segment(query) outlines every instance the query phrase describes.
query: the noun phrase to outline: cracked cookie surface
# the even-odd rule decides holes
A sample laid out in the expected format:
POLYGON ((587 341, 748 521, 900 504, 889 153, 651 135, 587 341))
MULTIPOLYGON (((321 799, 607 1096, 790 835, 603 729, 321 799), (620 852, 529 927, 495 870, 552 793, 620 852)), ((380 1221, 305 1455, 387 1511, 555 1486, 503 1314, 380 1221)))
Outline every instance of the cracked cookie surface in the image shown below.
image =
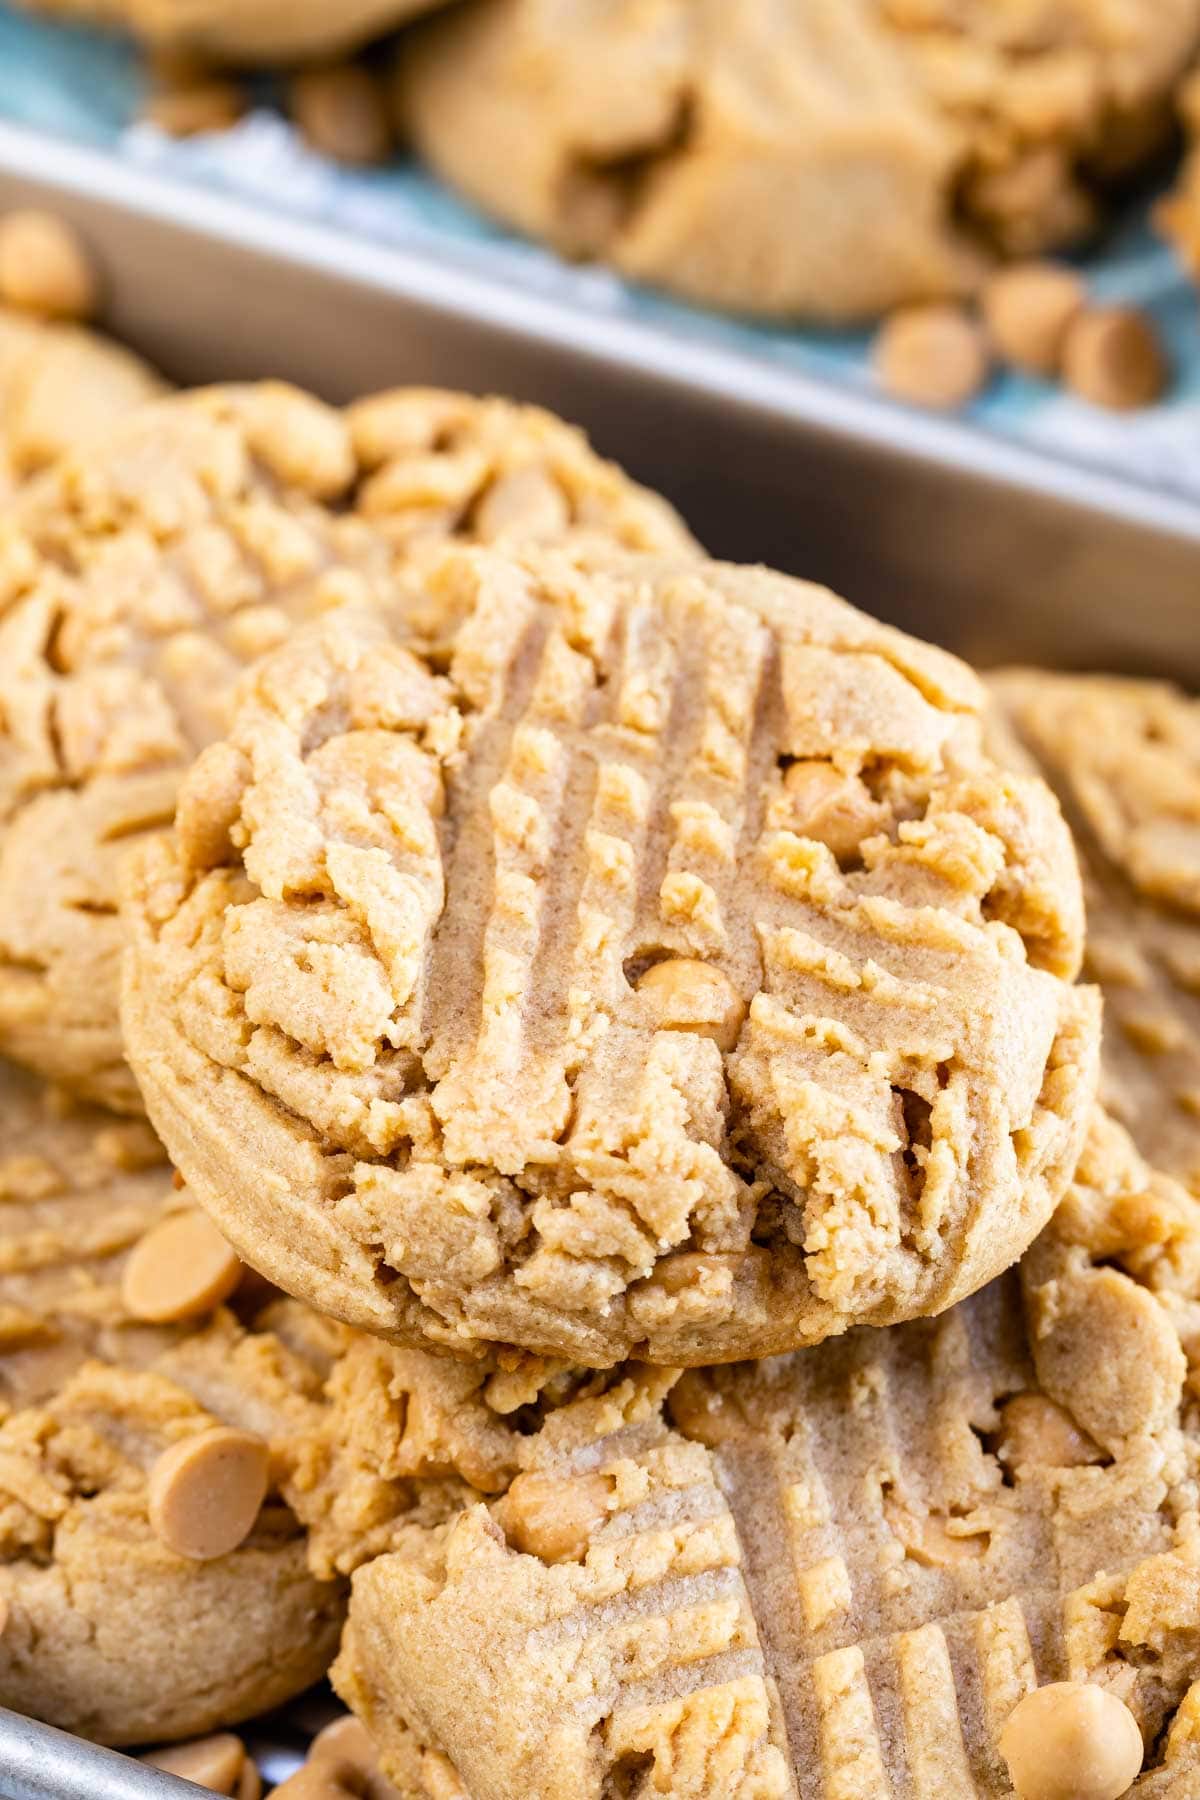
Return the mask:
POLYGON ((437 170, 489 210, 574 256, 600 257, 630 275, 727 308, 841 320, 972 288, 997 254, 1030 255, 1077 240, 1094 226, 1104 182, 1148 160, 1171 137, 1172 91, 1200 41, 1200 6, 1189 0, 1148 7, 1138 0, 1039 0, 1017 6, 986 0, 738 0, 631 0, 599 7, 587 0, 477 0, 423 26, 400 53, 401 108, 419 148, 437 170))
POLYGON ((224 1306, 193 1292, 190 1308, 175 1292, 164 1309, 143 1304, 147 1282, 130 1291, 130 1263, 172 1223, 194 1212, 144 1121, 121 1120, 65 1101, 19 1071, 0 1068, 0 1574, 0 1703, 104 1742, 137 1743, 193 1735, 278 1705, 320 1677, 334 1652, 345 1607, 341 1585, 310 1573, 305 1529, 282 1495, 285 1446, 295 1434, 318 1434, 328 1359, 344 1339, 289 1302, 276 1302, 263 1316, 261 1283, 224 1306), (177 1552, 154 1523, 154 1473, 161 1457, 231 1427, 268 1463, 267 1495, 226 1553, 203 1560, 177 1552))
MULTIPOLYGON (((399 1767, 409 1766, 413 1738, 448 1758, 464 1794, 478 1800, 597 1800, 603 1795, 858 1800, 903 1793, 917 1800, 999 1800, 1012 1792, 998 1745, 1006 1720, 1032 1686, 1059 1679, 1100 1683, 1132 1710, 1147 1749, 1134 1794, 1188 1800, 1200 1775, 1195 1644, 1200 1622, 1200 1366, 1200 1209, 1183 1188, 1146 1168, 1122 1129, 1097 1110, 1076 1178, 1061 1209, 1018 1267, 938 1319, 864 1331, 779 1359, 672 1374, 631 1365, 605 1376, 553 1372, 534 1396, 500 1369, 487 1376, 463 1418, 463 1476, 487 1488, 451 1520, 413 1530, 357 1571, 335 1684, 399 1767)), ((425 1405, 424 1442, 437 1442, 438 1370, 430 1358, 357 1343, 350 1356, 396 1357, 392 1396, 408 1396, 398 1419, 425 1405)), ((396 1430, 380 1433, 374 1464, 403 1453, 396 1430)))
POLYGON ((992 677, 992 686, 1011 723, 1062 802, 1079 850, 1088 916, 1085 969, 1105 995, 1101 1089, 1108 1109, 1125 1124, 1149 1159, 1200 1195, 1200 703, 1168 684, 1134 679, 1069 676, 1017 669, 992 677))
POLYGON ((596 546, 512 553, 453 551, 425 573, 425 603, 440 640, 423 655, 365 613, 297 636, 247 678, 231 733, 200 756, 181 788, 177 828, 130 859, 123 1026, 151 1116, 196 1195, 247 1260, 317 1308, 381 1334, 471 1353, 480 1339, 601 1365, 628 1355, 691 1363, 767 1352, 948 1306, 1012 1262, 1046 1221, 1078 1155, 1096 1071, 1097 996, 1072 985, 1083 927, 1074 852, 1052 796, 1039 780, 1003 774, 980 749, 981 688, 963 664, 863 616, 825 591, 761 570, 620 556, 596 546))
POLYGON ((348 602, 395 601, 406 572, 440 539, 602 533, 633 549, 685 548, 691 541, 669 506, 593 455, 580 433, 536 409, 418 388, 375 396, 339 412, 279 383, 183 395, 146 408, 96 446, 68 455, 17 499, 0 527, 0 1051, 104 1103, 130 1113, 142 1107, 117 1031, 116 866, 132 839, 171 818, 179 775, 196 751, 224 727, 231 688, 244 666, 304 618, 348 602))

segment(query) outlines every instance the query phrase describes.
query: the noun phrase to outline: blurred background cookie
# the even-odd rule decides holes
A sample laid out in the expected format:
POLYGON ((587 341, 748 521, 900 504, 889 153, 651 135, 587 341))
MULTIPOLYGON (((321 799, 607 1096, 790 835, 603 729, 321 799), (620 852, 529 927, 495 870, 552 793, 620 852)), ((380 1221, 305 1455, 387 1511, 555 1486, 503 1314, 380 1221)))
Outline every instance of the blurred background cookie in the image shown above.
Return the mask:
POLYGON ((861 615, 826 591, 759 570, 569 546, 522 552, 451 551, 417 583, 438 640, 422 653, 408 610, 397 634, 377 612, 295 634, 244 682, 230 732, 204 752, 181 785, 176 834, 148 840, 128 861, 124 1039, 151 1116, 198 1198, 248 1260, 319 1309, 381 1334, 471 1353, 478 1339, 605 1366, 633 1353, 661 1363, 766 1354, 844 1330, 942 1309, 1013 1262, 1047 1218, 1074 1166, 1091 1099, 1099 1037, 1095 993, 1072 986, 1083 939, 1077 867, 1056 803, 1041 781, 1002 773, 981 750, 982 687, 963 663, 861 615))
POLYGON ((33 9, 68 19, 126 28, 152 47, 196 55, 217 62, 247 63, 300 61, 351 48, 385 32, 406 19, 440 4, 443 0, 347 0, 331 7, 325 0, 27 0, 33 9))
POLYGON ((1036 3, 1015 9, 955 0, 830 0, 782 9, 757 0, 716 8, 675 0, 660 6, 560 6, 549 0, 472 0, 417 30, 399 53, 400 109, 418 149, 434 168, 489 211, 575 257, 594 257, 704 303, 751 312, 831 320, 872 317, 902 303, 968 292, 997 257, 1027 256, 1084 239, 1099 221, 1107 186, 1150 161, 1172 136, 1172 92, 1200 42, 1197 0, 1036 3))

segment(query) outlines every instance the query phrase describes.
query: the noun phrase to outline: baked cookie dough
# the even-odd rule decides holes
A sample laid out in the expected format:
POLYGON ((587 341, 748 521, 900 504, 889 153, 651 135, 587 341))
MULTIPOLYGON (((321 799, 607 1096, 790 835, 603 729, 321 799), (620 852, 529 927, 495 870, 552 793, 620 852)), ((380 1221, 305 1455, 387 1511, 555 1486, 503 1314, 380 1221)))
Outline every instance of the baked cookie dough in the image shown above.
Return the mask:
POLYGON ((7 499, 16 487, 70 449, 85 446, 110 431, 120 417, 165 391, 165 384, 139 356, 97 333, 76 325, 43 322, 6 308, 0 308, 0 499, 7 499))
POLYGON ((1078 240, 1094 226, 1104 181, 1133 169, 1170 137, 1172 90, 1200 41, 1198 0, 1042 0, 1002 7, 989 0, 812 0, 780 7, 765 0, 667 0, 657 5, 521 0, 473 0, 422 27, 400 52, 400 110, 419 149, 435 169, 487 209, 572 256, 607 259, 624 273, 707 303, 754 312, 837 321, 873 316, 901 303, 967 292, 998 256, 1034 254, 1078 240))
POLYGON ((480 1339, 601 1366, 629 1356, 691 1363, 778 1351, 847 1329, 944 1309, 1014 1261, 1050 1215, 1078 1155, 1096 1072, 1097 996, 1073 986, 1083 922, 1074 853, 1054 800, 1040 780, 1002 773, 980 749, 982 688, 963 663, 869 619, 822 590, 766 571, 562 546, 524 553, 453 550, 424 572, 425 606, 443 635, 426 655, 395 640, 381 615, 358 614, 297 634, 246 678, 231 733, 200 756, 181 787, 176 834, 147 841, 129 863, 123 1030, 150 1115, 197 1198, 247 1260, 310 1305, 385 1336, 472 1354, 480 1339))
POLYGON ((0 1703, 108 1743, 140 1743, 190 1736, 250 1716, 287 1699, 321 1676, 336 1647, 344 1608, 343 1587, 310 1573, 304 1527, 281 1496, 290 1437, 318 1435, 330 1355, 344 1340, 287 1301, 256 1318, 265 1296, 173 1181, 148 1126, 65 1104, 16 1071, 4 1070, 0 1084, 0 1703))
POLYGON ((0 524, 0 1052, 121 1111, 141 1109, 117 1031, 116 863, 133 838, 170 820, 180 770, 223 727, 230 689, 245 663, 283 638, 300 618, 353 600, 394 600, 401 573, 439 539, 601 532, 632 549, 685 549, 692 542, 669 506, 596 457, 579 433, 537 409, 425 389, 380 395, 339 412, 279 383, 183 395, 142 410, 89 450, 67 456, 22 495, 0 524))
POLYGON ((1187 1800, 1200 1778, 1200 1693, 1195 1648, 1200 1621, 1200 1422, 1195 1395, 1200 1249, 1197 1205, 1180 1187, 1146 1170, 1121 1129, 1099 1115, 1068 1199, 1019 1267, 937 1319, 865 1331, 784 1358, 683 1374, 631 1367, 608 1378, 578 1375, 579 1392, 495 1413, 510 1440, 493 1455, 493 1493, 358 1570, 334 1684, 371 1730, 386 1769, 409 1759, 412 1739, 448 1758, 465 1795, 497 1800, 599 1800, 602 1795, 820 1800, 969 1800, 1012 1796, 1000 1741, 1023 1695, 1053 1680, 1096 1684, 1114 1716, 1141 1729, 1147 1761, 1133 1794, 1187 1800))
POLYGON ((1145 1156, 1200 1195, 1200 703, 1168 684, 1119 678, 1070 676, 1022 670, 998 674, 991 683, 1011 723, 1055 790, 1073 829, 1084 875, 1088 923, 1085 962, 1089 978, 1103 987, 1105 1002, 1101 1089, 1108 1109, 1128 1127, 1145 1156))
POLYGON ((31 9, 64 18, 128 30, 153 48, 193 53, 216 63, 249 64, 298 61, 324 57, 355 47, 442 3, 438 0, 346 0, 334 7, 325 0, 24 0, 31 9))

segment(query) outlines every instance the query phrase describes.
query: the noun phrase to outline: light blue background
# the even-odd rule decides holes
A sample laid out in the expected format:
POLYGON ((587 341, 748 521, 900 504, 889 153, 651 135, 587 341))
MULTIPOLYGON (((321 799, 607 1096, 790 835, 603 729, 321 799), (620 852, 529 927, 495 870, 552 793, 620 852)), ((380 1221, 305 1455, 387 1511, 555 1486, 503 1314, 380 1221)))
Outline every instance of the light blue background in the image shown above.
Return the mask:
MULTIPOLYGON (((584 309, 623 314, 772 363, 862 386, 871 380, 866 335, 765 326, 706 313, 631 286, 602 270, 573 268, 488 223, 406 159, 372 173, 340 169, 309 153, 275 112, 260 107, 232 133, 177 143, 136 121, 142 84, 135 51, 121 40, 25 17, 0 0, 0 114, 156 167, 184 179, 232 191, 383 242, 471 251, 511 283, 567 297, 584 309)), ((1153 311, 1175 360, 1176 378, 1167 402, 1133 416, 1109 416, 1082 405, 1051 385, 1007 374, 996 380, 972 411, 979 424, 1030 440, 1050 450, 1200 499, 1200 302, 1169 251, 1139 216, 1120 221, 1101 252, 1085 264, 1097 298, 1133 302, 1153 311)))

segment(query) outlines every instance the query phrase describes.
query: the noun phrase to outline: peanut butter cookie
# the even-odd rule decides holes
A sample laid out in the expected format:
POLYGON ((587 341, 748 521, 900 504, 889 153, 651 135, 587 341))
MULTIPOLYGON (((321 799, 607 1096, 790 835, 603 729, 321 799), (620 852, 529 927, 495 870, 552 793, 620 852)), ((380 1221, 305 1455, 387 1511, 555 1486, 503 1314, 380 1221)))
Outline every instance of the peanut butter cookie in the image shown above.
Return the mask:
POLYGON ((68 450, 83 447, 108 433, 122 415, 165 392, 165 384, 144 361, 130 351, 99 334, 76 325, 49 323, 0 307, 0 498, 7 498, 16 487, 68 450))
POLYGON ((1085 958, 1088 975, 1105 990, 1102 1092, 1109 1110, 1125 1124, 1146 1156, 1200 1195, 1200 703, 1167 684, 1129 679, 1069 676, 1022 670, 996 676, 992 685, 1011 723, 1058 794, 1074 832, 1084 874, 1088 924, 1085 958))
POLYGON ((691 541, 669 506, 593 455, 580 434, 538 410, 421 389, 381 395, 339 412, 279 384, 184 395, 143 410, 98 446, 66 457, 16 501, 0 526, 0 1051, 123 1112, 141 1109, 117 1031, 116 863, 131 840, 170 819, 180 772, 199 748, 222 730, 234 678, 259 652, 281 641, 300 618, 354 601, 395 600, 401 573, 439 539, 603 533, 634 549, 686 548, 691 541))
POLYGON ((201 756, 181 787, 176 834, 147 842, 129 864, 124 1035, 151 1116, 195 1194, 246 1260, 319 1309, 388 1337, 470 1353, 480 1339, 603 1366, 629 1355, 691 1363, 781 1350, 847 1329, 943 1309, 1013 1262, 1047 1219, 1075 1164, 1091 1100, 1098 1039, 1096 995, 1073 986, 1083 925, 1074 852, 1053 798, 1039 779, 1003 774, 980 749, 982 689, 964 665, 858 613, 825 591, 763 571, 562 546, 524 554, 453 550, 423 576, 432 648, 398 642, 378 613, 301 632, 248 676, 230 733, 201 756))
POLYGON ((119 1120, 48 1095, 29 1077, 4 1068, 0 1073, 0 1628, 0 1703, 109 1743, 145 1742, 192 1735, 277 1705, 318 1678, 335 1650, 343 1611, 342 1587, 311 1575, 303 1524, 282 1496, 290 1437, 319 1438, 328 1359, 345 1338, 284 1301, 258 1317, 266 1293, 171 1180, 170 1170, 145 1121, 119 1120))
POLYGON ((323 57, 367 42, 419 13, 429 11, 444 0, 345 0, 333 7, 324 0, 28 0, 33 9, 63 18, 126 29, 152 47, 190 53, 220 63, 249 64, 295 61, 323 57))
POLYGON ((401 111, 419 148, 437 170, 489 210, 574 256, 595 257, 700 301, 753 312, 844 320, 971 289, 999 255, 1027 256, 1084 237, 1096 222, 1105 181, 1143 163, 1171 134, 1172 90, 1200 41, 1198 0, 1036 0, 1009 6, 990 0, 740 0, 736 6, 713 0, 473 0, 422 26, 400 54, 401 111))
POLYGON ((637 1368, 548 1386, 537 1403, 492 1377, 493 1430, 510 1434, 490 1466, 520 1471, 447 1521, 415 1532, 358 1570, 334 1684, 367 1723, 387 1768, 410 1766, 413 1740, 447 1758, 460 1795, 500 1800, 778 1796, 782 1800, 998 1800, 1013 1793, 1050 1795, 1078 1714, 1104 1714, 1069 1793, 1114 1796, 1146 1762, 1132 1793, 1181 1800, 1197 1792, 1200 1695, 1195 1649, 1200 1623, 1200 1422, 1195 1395, 1200 1318, 1200 1209, 1181 1187, 1147 1170, 1120 1127, 1098 1114, 1069 1198, 1019 1266, 938 1319, 864 1331, 784 1358, 683 1374, 637 1368))

